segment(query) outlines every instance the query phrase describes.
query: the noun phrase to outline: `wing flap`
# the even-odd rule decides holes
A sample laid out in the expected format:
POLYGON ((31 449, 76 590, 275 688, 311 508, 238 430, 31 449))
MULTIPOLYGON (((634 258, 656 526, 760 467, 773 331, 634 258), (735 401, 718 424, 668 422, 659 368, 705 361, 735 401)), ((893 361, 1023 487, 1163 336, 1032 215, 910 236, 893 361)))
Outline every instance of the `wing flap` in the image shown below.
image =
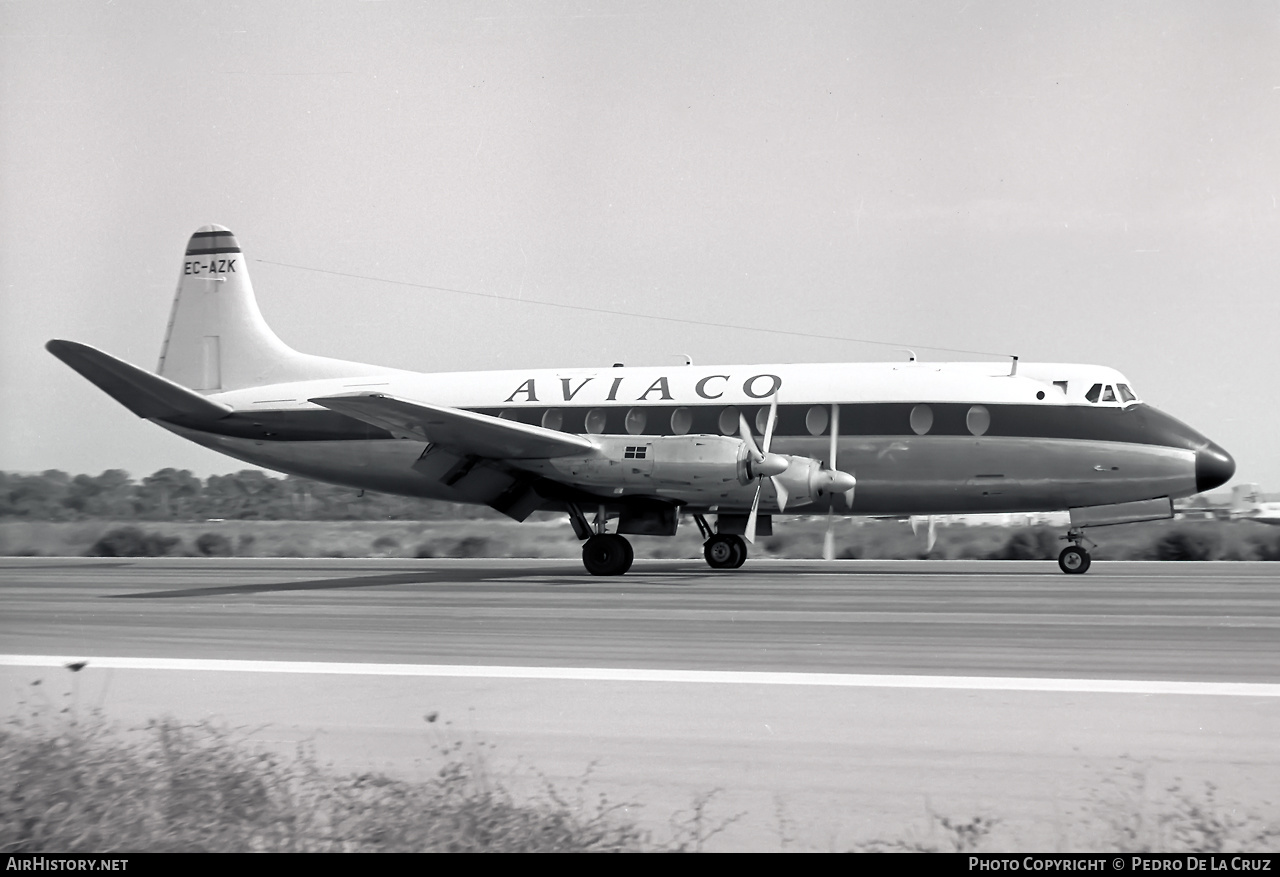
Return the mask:
POLYGON ((157 419, 171 419, 177 417, 204 419, 220 419, 232 413, 231 407, 211 400, 166 378, 151 373, 90 346, 65 340, 51 340, 44 345, 48 351, 131 411, 139 417, 157 419))
POLYGON ((398 434, 412 434, 425 441, 469 455, 501 459, 533 459, 580 455, 596 451, 596 445, 584 437, 449 407, 407 400, 383 394, 349 394, 308 399, 313 403, 398 434))

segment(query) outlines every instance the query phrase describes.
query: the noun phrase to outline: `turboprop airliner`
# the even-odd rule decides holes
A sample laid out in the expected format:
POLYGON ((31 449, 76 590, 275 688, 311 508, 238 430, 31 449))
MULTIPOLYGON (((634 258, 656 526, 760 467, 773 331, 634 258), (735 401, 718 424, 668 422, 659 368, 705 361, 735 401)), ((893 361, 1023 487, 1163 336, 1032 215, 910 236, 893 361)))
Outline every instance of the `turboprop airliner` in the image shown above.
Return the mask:
POLYGON ((1236 466, 1230 454, 1198 432, 1140 400, 1131 382, 1113 368, 1075 364, 897 362, 541 369, 426 374, 300 353, 286 345, 268 327, 259 311, 242 250, 229 229, 214 224, 197 230, 188 243, 156 374, 73 341, 51 340, 46 349, 137 415, 206 447, 260 467, 363 489, 489 506, 521 522, 537 510, 564 513, 583 546, 583 566, 593 575, 622 575, 633 563, 628 535, 673 536, 683 515, 698 525, 708 565, 719 570, 739 568, 756 538, 771 533, 774 514, 827 514, 824 557, 833 557, 835 515, 924 516, 1069 510, 1070 520, 1058 566, 1066 573, 1084 573, 1090 565, 1085 528, 1173 517, 1172 499, 1214 489, 1231 479, 1236 466))

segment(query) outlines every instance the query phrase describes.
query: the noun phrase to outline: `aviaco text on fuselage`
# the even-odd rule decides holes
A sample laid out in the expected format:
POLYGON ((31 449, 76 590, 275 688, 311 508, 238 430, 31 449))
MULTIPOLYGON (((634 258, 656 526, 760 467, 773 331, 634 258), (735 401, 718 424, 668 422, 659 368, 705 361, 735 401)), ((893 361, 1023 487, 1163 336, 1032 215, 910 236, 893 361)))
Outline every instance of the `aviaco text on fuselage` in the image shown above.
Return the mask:
POLYGON ((1020 363, 868 363, 582 368, 425 374, 299 353, 281 342, 261 317, 239 245, 228 229, 207 225, 190 238, 156 374, 84 345, 55 339, 46 345, 50 351, 136 414, 199 444, 255 465, 352 487, 489 506, 521 521, 537 510, 563 511, 583 544, 584 565, 593 574, 624 574, 633 560, 627 535, 674 536, 682 515, 690 515, 705 538, 705 558, 715 568, 737 568, 747 557, 747 542, 772 529, 772 516, 781 512, 898 516, 1070 510, 1072 523, 1059 564, 1065 572, 1084 572, 1091 562, 1082 545, 1084 527, 1172 517, 1172 499, 1209 490, 1230 480, 1236 466, 1228 453, 1201 434, 1140 400, 1130 382, 1115 369, 1093 365, 1020 363))

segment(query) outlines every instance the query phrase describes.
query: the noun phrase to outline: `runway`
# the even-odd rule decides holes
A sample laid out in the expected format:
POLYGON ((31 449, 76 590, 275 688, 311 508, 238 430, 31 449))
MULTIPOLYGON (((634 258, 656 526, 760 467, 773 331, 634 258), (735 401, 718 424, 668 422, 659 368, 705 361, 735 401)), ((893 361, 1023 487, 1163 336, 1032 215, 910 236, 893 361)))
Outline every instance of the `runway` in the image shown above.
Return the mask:
POLYGON ((1052 562, 752 562, 734 573, 716 572, 691 561, 642 561, 622 579, 593 578, 566 561, 165 559, 131 560, 11 558, 0 562, 0 653, 92 659, 80 674, 30 664, 1 667, 7 714, 45 703, 101 706, 116 720, 138 724, 166 712, 186 718, 216 717, 276 746, 307 739, 340 768, 432 772, 430 741, 448 732, 493 745, 494 767, 509 784, 532 782, 530 771, 570 786, 593 764, 590 789, 645 805, 633 814, 659 835, 672 813, 716 788, 711 818, 745 814, 712 841, 726 849, 843 849, 874 837, 929 837, 931 811, 961 821, 983 813, 1004 820, 990 839, 996 848, 1083 849, 1111 829, 1097 811, 1167 810, 1173 782, 1193 791, 1212 781, 1235 812, 1278 821, 1274 789, 1280 787, 1280 565, 1257 563, 1096 563, 1086 576, 1063 576, 1052 562), (177 661, 283 662, 288 665, 178 665, 177 661), (105 665, 94 658, 147 659, 153 663, 105 665), (348 669, 300 673, 301 662, 348 669))
POLYGON ((526 560, 10 559, 0 562, 3 652, 241 659, 911 674, 1031 676, 1280 683, 1280 565, 1261 563, 1097 563, 1087 576, 1063 576, 1052 562, 841 561, 837 562, 754 561, 736 572, 717 572, 693 561, 642 561, 624 578, 591 578, 575 562, 526 560))

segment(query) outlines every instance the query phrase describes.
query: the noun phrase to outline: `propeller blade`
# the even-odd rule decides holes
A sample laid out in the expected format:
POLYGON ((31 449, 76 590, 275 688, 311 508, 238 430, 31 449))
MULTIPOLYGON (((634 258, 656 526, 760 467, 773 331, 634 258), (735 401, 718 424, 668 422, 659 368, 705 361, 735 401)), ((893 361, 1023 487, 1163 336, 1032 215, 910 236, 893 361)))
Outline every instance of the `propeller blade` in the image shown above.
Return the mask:
POLYGON ((922 525, 927 525, 926 536, 926 551, 931 551, 936 541, 936 530, 937 520, 935 516, 931 515, 927 516, 912 516, 910 520, 914 536, 919 537, 922 525))
POLYGON ((777 418, 777 407, 778 395, 776 391, 772 397, 764 437, 763 452, 768 453, 771 445, 771 441, 777 418))
MULTIPOLYGON (((831 427, 828 466, 833 472, 837 472, 837 456, 839 432, 839 419, 840 405, 832 403, 831 427)), ((835 555, 834 540, 834 502, 832 497, 828 497, 827 526, 824 534, 823 553, 823 559, 829 561, 834 560, 835 555)))
POLYGON ((835 470, 837 467, 837 446, 839 434, 839 414, 840 408, 838 404, 832 404, 831 429, 831 434, 829 451, 828 468, 835 470))
POLYGON ((778 478, 774 477, 771 480, 774 487, 780 512, 785 510, 786 504, 789 498, 789 493, 783 482, 778 478))
POLYGON ((744 415, 740 413, 740 436, 747 445, 751 452, 754 460, 758 461, 762 459, 764 455, 756 443, 744 415))
POLYGON ((758 511, 762 482, 757 482, 757 487, 747 522, 744 536, 747 541, 754 544, 756 534, 758 511))

